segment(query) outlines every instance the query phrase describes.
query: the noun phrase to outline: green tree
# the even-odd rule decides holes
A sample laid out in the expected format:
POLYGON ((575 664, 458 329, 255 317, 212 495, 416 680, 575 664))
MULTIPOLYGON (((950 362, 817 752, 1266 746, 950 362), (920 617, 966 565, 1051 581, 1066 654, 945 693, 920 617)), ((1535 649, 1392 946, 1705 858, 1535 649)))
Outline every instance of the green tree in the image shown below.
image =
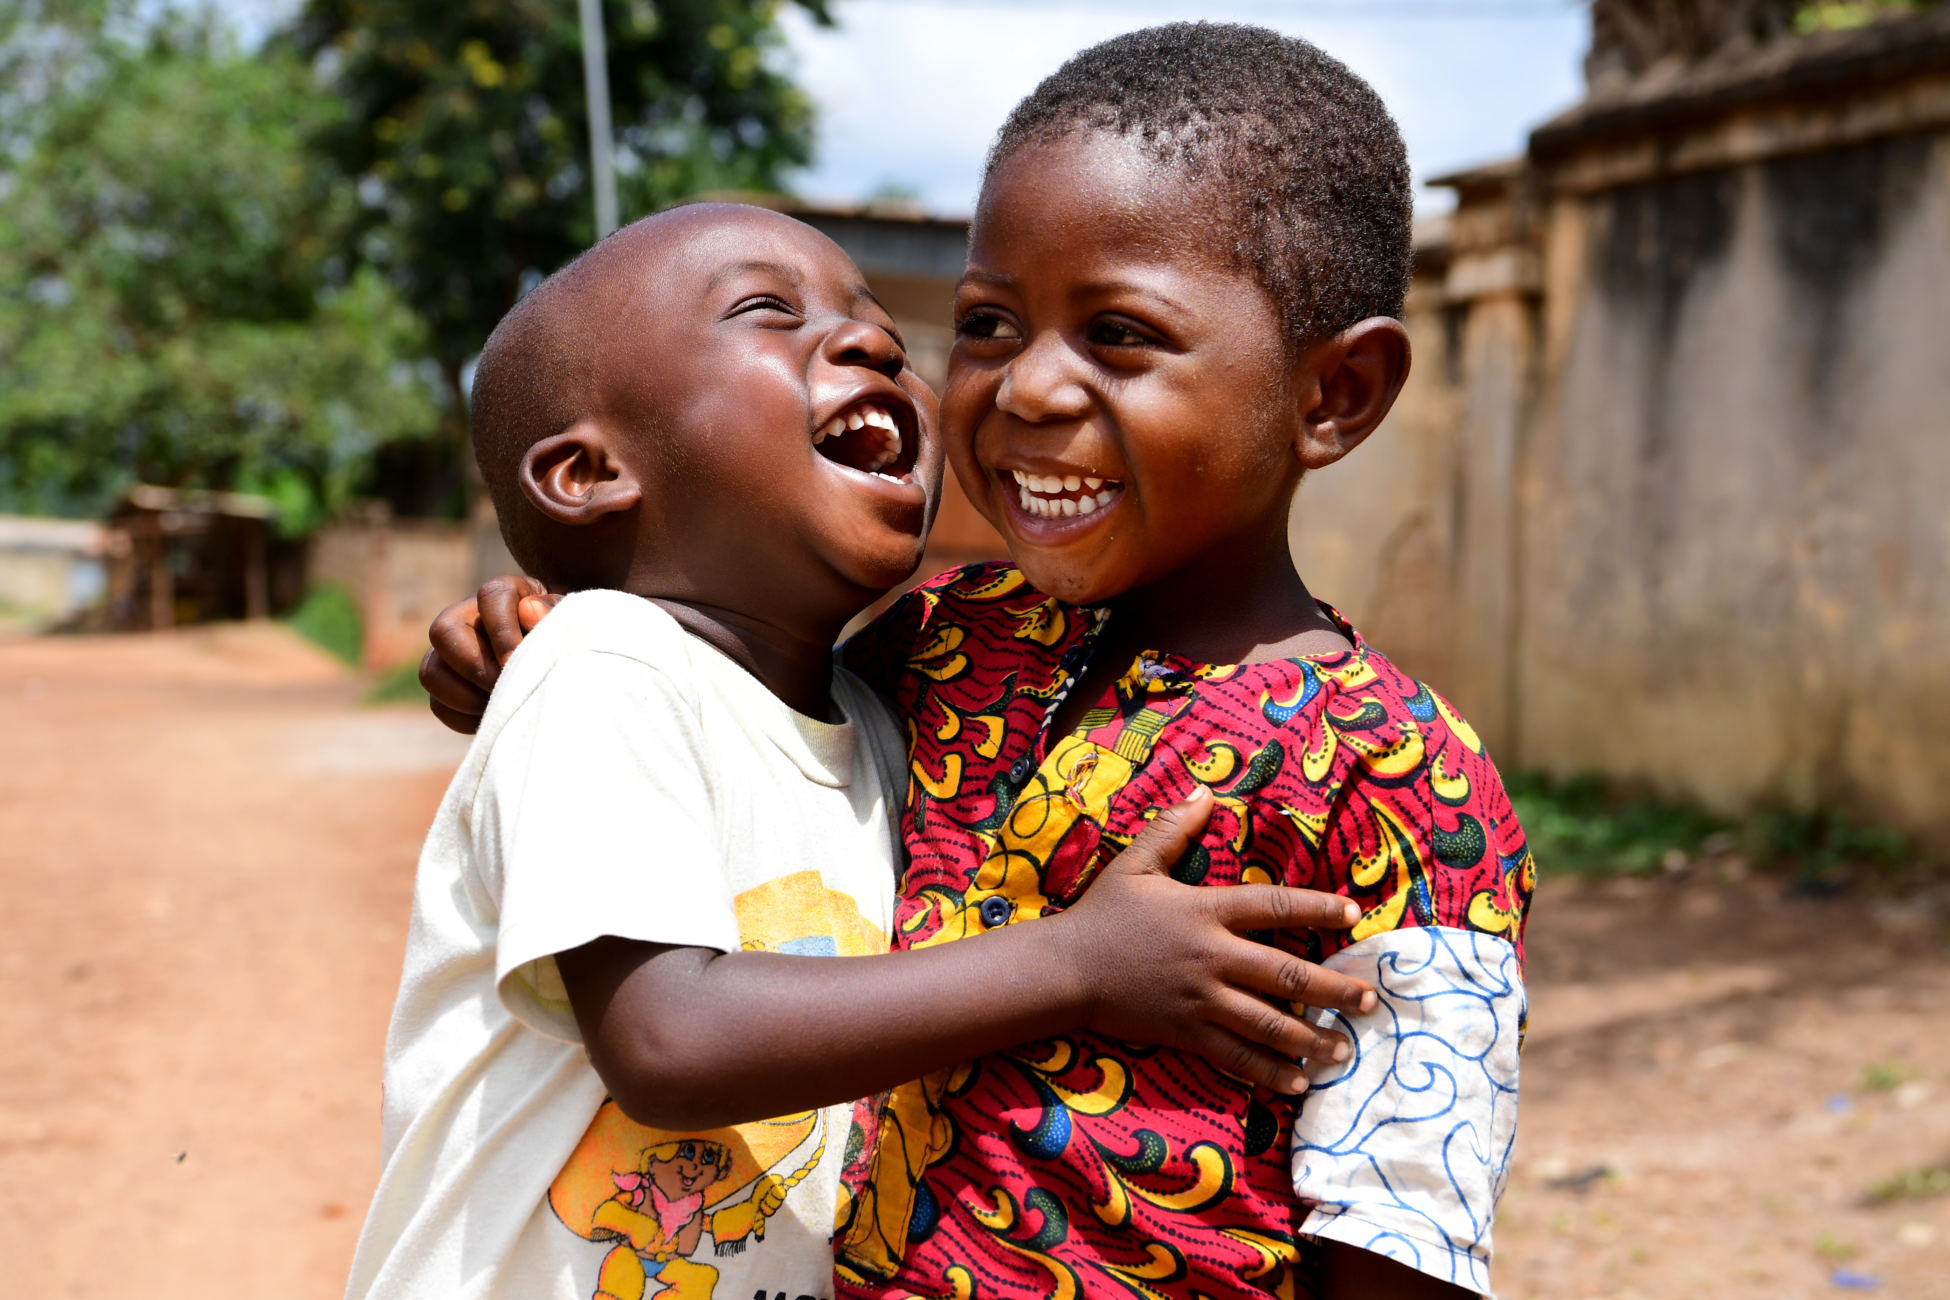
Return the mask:
POLYGON ((99 20, 56 28, 15 4, 0 35, 9 50, 51 41, 65 53, 62 69, 36 91, 0 165, 0 509, 90 514, 132 480, 265 491, 279 500, 287 527, 306 529, 361 486, 374 448, 438 429, 441 389, 428 364, 423 327, 379 274, 355 268, 340 254, 358 207, 349 183, 315 162, 306 145, 340 110, 289 51, 241 55, 209 20, 170 17, 140 31, 120 4, 99 6, 99 20))
MULTIPOLYGON (((451 385, 528 283, 568 261, 594 239, 580 32, 573 0, 309 0, 289 36, 348 110, 318 133, 320 146, 346 173, 359 177, 364 208, 357 248, 363 263, 380 269, 430 325, 435 351, 451 385)), ((704 190, 777 190, 784 171, 809 159, 811 107, 770 58, 780 43, 777 0, 604 0, 620 206, 625 221, 704 190)), ((796 0, 817 22, 830 23, 826 0, 796 0)))

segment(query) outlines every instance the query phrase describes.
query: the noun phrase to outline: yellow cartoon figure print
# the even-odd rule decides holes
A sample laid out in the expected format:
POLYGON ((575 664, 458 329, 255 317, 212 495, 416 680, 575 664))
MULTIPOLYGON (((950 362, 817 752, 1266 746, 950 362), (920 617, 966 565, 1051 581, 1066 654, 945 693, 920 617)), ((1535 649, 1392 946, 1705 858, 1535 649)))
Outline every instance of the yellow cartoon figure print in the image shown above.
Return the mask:
POLYGON ((719 1274, 710 1257, 735 1254, 764 1237, 767 1221, 781 1208, 791 1190, 819 1167, 826 1148, 826 1116, 815 1112, 693 1134, 675 1134, 634 1123, 610 1100, 603 1107, 549 1191, 550 1206, 564 1225, 587 1240, 615 1243, 602 1261, 592 1300, 643 1300, 647 1296, 687 1300, 712 1297, 719 1274))
MULTIPOLYGON (((831 1124, 824 1110, 698 1132, 678 1133, 631 1121, 613 1101, 605 1101, 551 1186, 547 1198, 556 1218, 579 1237, 610 1246, 591 1282, 591 1300, 711 1300, 720 1277, 718 1261, 765 1239, 768 1222, 783 1209, 794 1190, 818 1171, 828 1152, 831 1124)), ((852 896, 826 886, 817 872, 799 872, 762 884, 734 899, 743 949, 808 954, 866 955, 886 950, 885 933, 862 916, 852 896)))

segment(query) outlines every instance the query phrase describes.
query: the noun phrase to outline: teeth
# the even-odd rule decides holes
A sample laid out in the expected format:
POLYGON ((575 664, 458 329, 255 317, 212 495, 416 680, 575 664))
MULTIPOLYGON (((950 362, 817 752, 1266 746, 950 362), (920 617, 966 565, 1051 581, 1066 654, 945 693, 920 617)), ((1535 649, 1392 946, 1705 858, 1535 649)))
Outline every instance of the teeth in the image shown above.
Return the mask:
POLYGON ((1121 485, 1118 481, 1091 476, 1044 476, 1012 469, 1010 473, 1017 485, 1019 502, 1025 512, 1044 518, 1056 518, 1088 515, 1110 504, 1121 485), (1058 495, 1078 492, 1082 495, 1074 497, 1058 495))
POLYGON ((861 413, 856 411, 848 414, 845 418, 846 427, 850 430, 858 430, 864 426, 865 420, 861 413))

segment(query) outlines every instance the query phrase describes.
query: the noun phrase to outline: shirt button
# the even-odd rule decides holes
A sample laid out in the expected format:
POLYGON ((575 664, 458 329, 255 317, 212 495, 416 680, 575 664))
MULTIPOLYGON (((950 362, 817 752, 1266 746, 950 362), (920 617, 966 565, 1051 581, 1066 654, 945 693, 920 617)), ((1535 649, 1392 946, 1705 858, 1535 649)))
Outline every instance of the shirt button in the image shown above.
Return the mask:
POLYGON ((1009 922, 1014 910, 1014 905, 1009 899, 999 896, 992 896, 982 901, 977 910, 986 929, 999 927, 1009 922))

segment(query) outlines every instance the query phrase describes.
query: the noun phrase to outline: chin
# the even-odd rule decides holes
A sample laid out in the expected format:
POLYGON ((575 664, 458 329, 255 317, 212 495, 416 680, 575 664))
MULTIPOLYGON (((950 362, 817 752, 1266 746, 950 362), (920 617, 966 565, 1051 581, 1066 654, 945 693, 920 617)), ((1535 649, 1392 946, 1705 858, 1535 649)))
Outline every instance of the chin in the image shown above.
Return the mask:
POLYGON ((1064 562, 1047 553, 1022 547, 1012 547, 1011 558, 1032 586, 1042 593, 1072 605, 1088 607, 1105 604, 1126 589, 1106 580, 1105 575, 1064 562))
POLYGON ((925 539, 915 538, 905 543, 858 551, 848 556, 840 567, 842 574, 853 584, 878 596, 906 581, 920 565, 925 551, 925 539))

